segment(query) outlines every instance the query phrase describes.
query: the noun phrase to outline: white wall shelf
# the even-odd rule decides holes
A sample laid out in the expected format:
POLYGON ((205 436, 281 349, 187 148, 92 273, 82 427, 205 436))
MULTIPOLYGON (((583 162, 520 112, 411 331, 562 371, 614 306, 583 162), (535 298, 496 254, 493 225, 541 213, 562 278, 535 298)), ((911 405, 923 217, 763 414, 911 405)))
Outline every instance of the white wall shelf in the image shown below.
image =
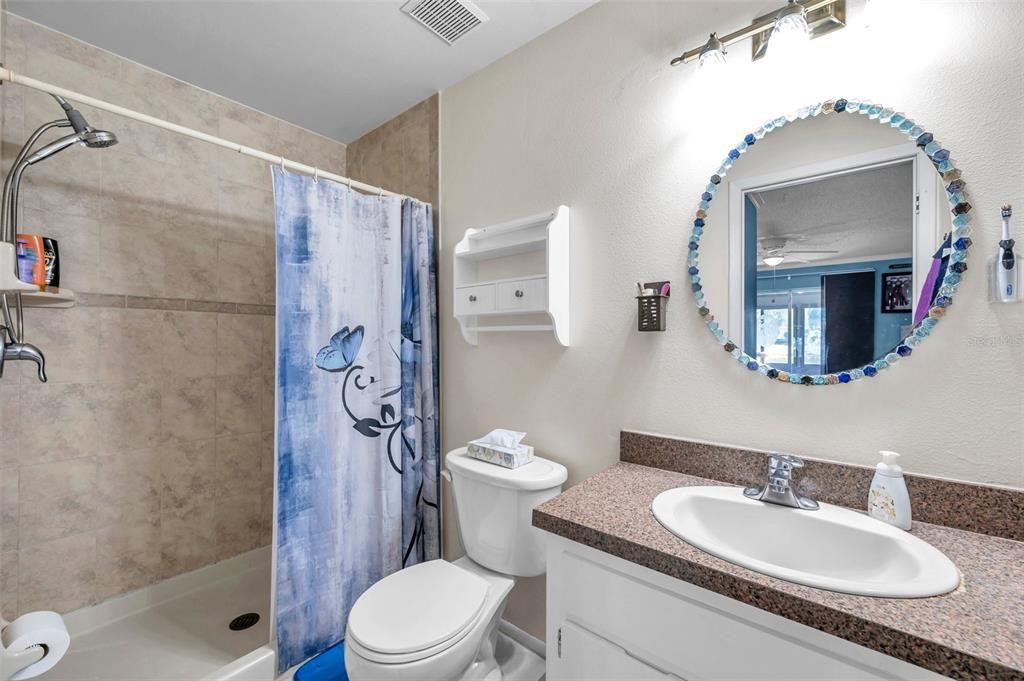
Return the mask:
POLYGON ((560 345, 568 347, 570 343, 570 250, 571 210, 565 206, 560 206, 554 211, 500 224, 467 230, 463 238, 454 248, 454 315, 467 342, 477 346, 479 332, 551 331, 560 345), (481 278, 481 266, 488 262, 532 253, 543 253, 545 272, 498 278, 481 278), (548 323, 528 324, 480 325, 480 319, 493 320, 514 315, 547 315, 548 323))

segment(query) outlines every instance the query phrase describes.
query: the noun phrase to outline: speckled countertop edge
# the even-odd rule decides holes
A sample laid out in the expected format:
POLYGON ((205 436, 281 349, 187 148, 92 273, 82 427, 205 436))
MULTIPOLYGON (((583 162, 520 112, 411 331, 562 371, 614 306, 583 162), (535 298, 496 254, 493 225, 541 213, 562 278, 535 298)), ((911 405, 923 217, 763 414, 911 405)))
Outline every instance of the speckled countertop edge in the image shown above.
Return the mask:
POLYGON ((916 521, 912 532, 949 556, 964 575, 962 585, 949 595, 923 599, 889 599, 854 596, 802 586, 763 575, 714 557, 684 542, 661 526, 650 511, 650 503, 659 492, 681 486, 727 484, 716 481, 622 461, 536 508, 532 520, 536 527, 891 656, 956 679, 1006 681, 1024 679, 1024 543, 916 521))

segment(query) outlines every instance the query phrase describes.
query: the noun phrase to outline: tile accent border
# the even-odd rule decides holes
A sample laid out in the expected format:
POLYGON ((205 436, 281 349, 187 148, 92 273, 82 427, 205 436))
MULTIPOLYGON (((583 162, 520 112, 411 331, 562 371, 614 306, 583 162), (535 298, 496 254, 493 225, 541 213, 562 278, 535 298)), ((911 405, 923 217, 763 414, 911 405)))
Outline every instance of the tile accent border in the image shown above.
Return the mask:
MULTIPOLYGON (((907 473, 905 477, 910 494, 914 520, 1024 542, 1024 490, 982 485, 907 473)), ((767 467, 765 451, 630 431, 620 431, 620 460, 626 462, 744 486, 764 483, 767 467)), ((825 502, 866 511, 866 499, 874 471, 871 467, 831 462, 800 457, 807 463, 799 475, 798 489, 803 494, 825 502)))
POLYGON ((86 307, 99 307, 180 311, 209 312, 265 316, 275 316, 275 305, 264 305, 202 300, 152 297, 83 292, 76 293, 76 305, 86 307))

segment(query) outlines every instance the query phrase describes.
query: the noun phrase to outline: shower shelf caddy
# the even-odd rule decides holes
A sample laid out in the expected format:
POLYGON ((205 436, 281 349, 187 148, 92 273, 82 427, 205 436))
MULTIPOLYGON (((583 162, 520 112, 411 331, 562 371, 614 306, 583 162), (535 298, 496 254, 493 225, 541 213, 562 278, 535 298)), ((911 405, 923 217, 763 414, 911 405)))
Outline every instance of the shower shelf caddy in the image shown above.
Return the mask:
POLYGON ((479 333, 495 332, 551 331, 560 345, 568 347, 570 343, 570 251, 571 211, 564 205, 553 211, 491 226, 469 229, 454 250, 454 315, 467 342, 477 346, 479 333), (481 270, 495 272, 518 256, 529 256, 543 254, 544 272, 498 278, 480 278, 481 270), (545 315, 544 323, 500 323, 502 319, 526 315, 534 317, 545 315))
POLYGON ((23 304, 26 307, 68 308, 75 306, 75 294, 71 289, 65 288, 49 287, 46 291, 28 292, 22 294, 23 304))

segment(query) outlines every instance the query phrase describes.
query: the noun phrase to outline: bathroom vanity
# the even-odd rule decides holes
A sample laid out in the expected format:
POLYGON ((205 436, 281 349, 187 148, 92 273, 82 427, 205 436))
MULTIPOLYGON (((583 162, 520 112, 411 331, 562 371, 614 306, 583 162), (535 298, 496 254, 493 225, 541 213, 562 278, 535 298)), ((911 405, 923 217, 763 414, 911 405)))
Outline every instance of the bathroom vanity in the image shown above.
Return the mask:
MULTIPOLYGON (((651 502, 662 491, 680 487, 744 483, 763 461, 763 453, 623 432, 623 460, 534 510, 534 525, 548 532, 547 669, 549 679, 1024 679, 1024 542, 918 521, 911 532, 952 559, 963 576, 962 584, 954 592, 929 598, 870 598, 817 589, 767 576, 722 560, 675 537, 651 513, 651 502), (708 480, 709 469, 717 469, 722 480, 708 480)), ((1021 493, 970 485, 946 500, 947 511, 939 511, 928 485, 963 485, 946 481, 918 481, 916 489, 923 514, 948 512, 948 507, 960 504, 960 515, 970 512, 970 505, 993 507, 992 517, 1011 524, 992 531, 1006 535, 1021 520, 1021 493)), ((842 504, 842 493, 835 490, 861 486, 871 469, 814 462, 805 482, 822 500, 842 504)))

